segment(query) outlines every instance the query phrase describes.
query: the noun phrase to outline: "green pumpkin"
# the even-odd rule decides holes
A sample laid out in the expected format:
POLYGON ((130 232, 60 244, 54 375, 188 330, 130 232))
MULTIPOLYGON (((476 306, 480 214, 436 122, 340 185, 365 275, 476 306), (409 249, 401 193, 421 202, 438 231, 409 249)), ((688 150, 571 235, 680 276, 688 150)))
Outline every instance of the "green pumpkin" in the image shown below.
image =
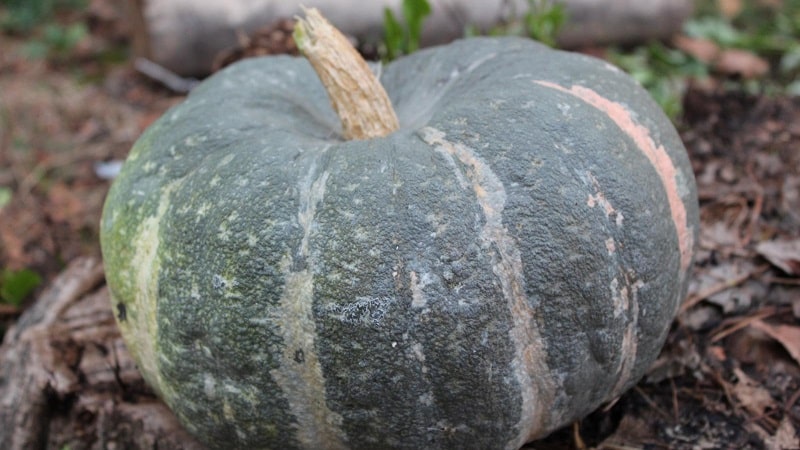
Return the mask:
POLYGON ((605 62, 515 38, 475 38, 421 51, 385 66, 380 77, 399 117, 400 129, 386 137, 346 141, 323 86, 306 59, 281 56, 242 61, 211 77, 149 128, 136 144, 109 194, 102 219, 102 244, 109 286, 122 333, 145 378, 191 432, 212 448, 513 449, 582 417, 635 384, 656 358, 686 289, 698 223, 696 189, 689 161, 676 131, 658 107, 632 79, 605 62))

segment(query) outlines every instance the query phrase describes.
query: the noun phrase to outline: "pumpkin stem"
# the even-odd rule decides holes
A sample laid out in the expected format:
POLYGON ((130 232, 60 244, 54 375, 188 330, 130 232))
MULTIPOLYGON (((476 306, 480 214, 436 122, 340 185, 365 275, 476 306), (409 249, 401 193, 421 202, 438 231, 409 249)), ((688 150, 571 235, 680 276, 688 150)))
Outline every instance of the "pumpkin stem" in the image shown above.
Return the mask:
POLYGON ((341 32, 334 27, 314 8, 304 9, 306 19, 298 17, 293 36, 298 48, 310 62, 328 93, 333 107, 341 121, 345 138, 349 140, 366 139, 385 136, 399 129, 398 120, 387 94, 364 60, 341 32))

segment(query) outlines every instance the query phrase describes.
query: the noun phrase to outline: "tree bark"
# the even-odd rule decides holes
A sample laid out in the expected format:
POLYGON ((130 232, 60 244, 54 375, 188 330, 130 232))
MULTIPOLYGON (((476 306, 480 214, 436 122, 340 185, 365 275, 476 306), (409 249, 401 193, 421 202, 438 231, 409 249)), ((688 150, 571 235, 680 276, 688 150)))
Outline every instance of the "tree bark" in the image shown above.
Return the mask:
POLYGON ((204 449, 181 426, 173 414, 146 386, 125 346, 117 329, 103 277, 102 263, 95 259, 83 258, 75 261, 65 270, 7 333, 0 349, 0 448, 13 450, 18 449, 178 449, 199 450, 204 449))

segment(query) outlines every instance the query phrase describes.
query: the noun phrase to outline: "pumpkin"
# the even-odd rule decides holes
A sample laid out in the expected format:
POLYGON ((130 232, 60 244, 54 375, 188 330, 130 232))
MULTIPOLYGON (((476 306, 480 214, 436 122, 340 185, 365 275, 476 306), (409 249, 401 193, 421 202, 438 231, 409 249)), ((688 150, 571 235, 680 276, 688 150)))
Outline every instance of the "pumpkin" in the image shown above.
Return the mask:
POLYGON ((418 52, 384 66, 378 84, 362 62, 339 61, 355 52, 328 48, 328 58, 311 58, 312 47, 340 38, 319 38, 327 28, 310 13, 297 35, 321 77, 304 58, 277 56, 242 61, 209 78, 150 127, 135 144, 105 203, 100 235, 109 285, 121 332, 144 377, 190 431, 212 448, 364 448, 515 448, 582 417, 635 384, 656 357, 685 293, 698 223, 696 190, 690 164, 678 135, 660 109, 634 81, 613 66, 587 56, 557 51, 523 38, 473 38, 418 52))

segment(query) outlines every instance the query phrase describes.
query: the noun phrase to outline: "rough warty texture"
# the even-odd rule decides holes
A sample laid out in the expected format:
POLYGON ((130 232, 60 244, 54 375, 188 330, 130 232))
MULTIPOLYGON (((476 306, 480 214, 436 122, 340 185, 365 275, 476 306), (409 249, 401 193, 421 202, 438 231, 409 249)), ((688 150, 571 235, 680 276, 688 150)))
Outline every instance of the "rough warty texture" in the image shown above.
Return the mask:
POLYGON ((685 292, 698 220, 695 186, 690 166, 676 131, 643 90, 616 68, 585 56, 553 51, 527 40, 485 38, 422 51, 384 67, 381 78, 400 118, 400 131, 379 139, 344 142, 326 94, 307 61, 289 56, 250 60, 231 66, 199 86, 184 103, 165 114, 138 141, 110 193, 102 221, 102 241, 109 284, 123 333, 144 375, 192 432, 215 448, 343 448, 514 449, 584 415, 632 386, 656 357, 685 292))

